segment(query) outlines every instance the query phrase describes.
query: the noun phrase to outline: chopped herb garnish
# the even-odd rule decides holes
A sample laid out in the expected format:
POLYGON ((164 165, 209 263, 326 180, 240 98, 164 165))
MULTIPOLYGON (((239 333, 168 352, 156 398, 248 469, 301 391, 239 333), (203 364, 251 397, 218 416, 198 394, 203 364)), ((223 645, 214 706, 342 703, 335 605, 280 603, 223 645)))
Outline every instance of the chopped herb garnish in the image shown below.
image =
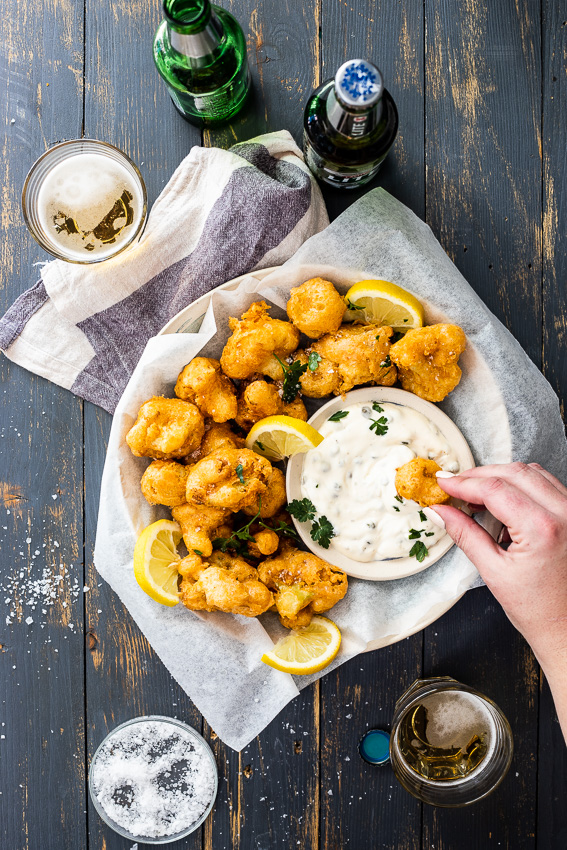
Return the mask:
MULTIPOLYGON (((288 537, 297 537, 295 530, 283 521, 279 521, 275 524, 271 525, 266 523, 260 518, 261 510, 261 498, 258 499, 259 508, 255 515, 243 526, 235 531, 227 538, 215 538, 212 542, 213 548, 224 552, 230 550, 241 556, 248 558, 252 558, 256 557, 249 552, 248 547, 249 542, 254 541, 254 537, 250 532, 250 528, 255 522, 262 527, 288 537)), ((198 550, 194 550, 197 554, 202 555, 198 550)))
POLYGON ((381 417, 377 420, 373 420, 371 425, 368 427, 377 435, 382 436, 386 434, 388 430, 388 421, 386 417, 381 417))
POLYGON ((202 557, 204 557, 204 556, 203 552, 197 549, 193 549, 194 553, 202 557))
POLYGON ((243 466, 240 462, 236 467, 236 473, 239 480, 242 485, 246 484, 244 478, 243 473, 243 466))
POLYGON ((434 534, 434 532, 425 532, 425 536, 428 537, 433 536, 434 534))
POLYGON ((395 498, 399 503, 403 504, 403 498, 398 494, 396 494, 395 498))
POLYGON ((256 441, 255 445, 257 445, 260 450, 263 451, 265 450, 265 448, 263 444, 259 441, 256 441))
POLYGON ((422 562, 428 554, 428 549, 422 541, 417 541, 410 550, 409 555, 410 557, 415 556, 418 562, 422 562))
POLYGON ((380 335, 378 335, 375 337, 377 341, 378 340, 380 339, 380 335))
POLYGON ((420 537, 422 532, 421 530, 411 529, 410 530, 409 535, 409 539, 416 539, 420 537))
POLYGON ((378 402, 374 401, 372 404, 372 409, 376 412, 382 413, 383 412, 383 408, 378 402))
POLYGON ((397 512, 401 511, 400 510, 399 507, 395 506, 393 506, 393 509, 397 512))
POLYGON ((427 521, 427 517, 426 516, 422 510, 420 510, 419 513, 420 520, 423 522, 425 522, 427 521))
POLYGON ((380 363, 380 367, 385 368, 390 368, 392 364, 391 363, 390 355, 388 354, 385 359, 385 360, 380 363))
POLYGON ((365 308, 362 306, 350 301, 351 300, 347 299, 347 305, 348 309, 355 310, 362 310, 365 308))
POLYGON ((335 422, 339 421, 349 415, 349 411, 341 411, 339 410, 332 415, 330 416, 328 421, 335 422))
POLYGON ((301 500, 294 500, 287 505, 287 509, 289 513, 301 522, 312 520, 315 517, 316 509, 312 502, 309 499, 305 498, 301 500))
POLYGON ((321 355, 314 351, 309 354, 308 361, 308 366, 310 371, 315 371, 318 367, 319 364, 322 358, 321 355))
POLYGON ((284 378, 282 390, 282 401, 286 404, 293 402, 297 396, 300 390, 300 378, 308 369, 308 364, 303 364, 298 360, 294 361, 291 365, 284 364, 274 353, 274 356, 282 368, 284 374, 284 378))
POLYGON ((312 539, 325 549, 329 548, 331 538, 335 536, 335 532, 331 523, 325 516, 321 516, 319 521, 312 522, 311 535, 312 539))

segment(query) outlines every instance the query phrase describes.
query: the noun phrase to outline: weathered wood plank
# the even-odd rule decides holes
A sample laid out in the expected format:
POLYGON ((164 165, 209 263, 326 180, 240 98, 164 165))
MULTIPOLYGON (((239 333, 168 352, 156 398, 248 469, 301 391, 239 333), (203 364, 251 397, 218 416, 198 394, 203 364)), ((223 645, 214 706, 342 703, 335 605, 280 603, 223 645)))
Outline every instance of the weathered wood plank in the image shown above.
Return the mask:
MULTIPOLYGON (((172 106, 167 91, 154 66, 151 50, 153 35, 159 21, 160 6, 147 0, 133 5, 124 1, 111 4, 86 1, 85 135, 117 144, 138 163, 147 185, 150 205, 154 200, 180 161, 199 140, 199 133, 179 117, 172 106)), ((92 589, 87 596, 86 625, 88 630, 87 679, 87 735, 89 760, 105 734, 118 724, 136 715, 157 714, 176 716, 201 731, 201 718, 190 700, 165 669, 116 596, 97 575, 92 560, 96 528, 100 482, 111 418, 93 405, 85 404, 85 453, 89 460, 85 470, 85 547, 87 567, 87 583, 92 589)), ((90 805, 89 812, 90 848, 124 848, 124 840, 107 828, 90 805)), ((170 847, 202 850, 200 830, 191 837, 170 847)))
MULTIPOLYGON (((2 604, 0 615, 0 822, 3 848, 42 850, 49 846, 76 850, 86 847, 83 707, 82 404, 68 393, 1 358, 0 369, 3 391, 0 397, 0 597, 2 604)), ((80 135, 82 108, 82 7, 50 1, 22 4, 5 0, 1 15, 2 147, 4 174, 0 228, 1 313, 40 276, 33 264, 48 258, 26 230, 20 208, 20 195, 25 176, 33 161, 55 141, 80 135)))
MULTIPOLYGON (((567 210, 565 192, 567 177, 567 136, 565 124, 565 115, 567 111, 567 3, 546 1, 542 3, 543 99, 543 308, 544 323, 543 344, 543 372, 559 395, 563 413, 567 397, 567 292, 565 286, 567 275, 566 247, 567 243, 565 223, 567 210)), ((562 803, 567 782, 567 753, 554 709, 549 689, 542 676, 540 695, 539 749, 538 770, 537 847, 543 850, 560 850, 567 845, 567 810, 562 803)))

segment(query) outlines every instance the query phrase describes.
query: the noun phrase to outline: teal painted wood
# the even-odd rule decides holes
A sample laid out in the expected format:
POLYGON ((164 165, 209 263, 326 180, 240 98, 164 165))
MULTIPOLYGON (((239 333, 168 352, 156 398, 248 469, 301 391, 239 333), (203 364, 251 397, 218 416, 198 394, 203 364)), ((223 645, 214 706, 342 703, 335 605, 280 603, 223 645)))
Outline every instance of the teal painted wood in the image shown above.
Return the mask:
MULTIPOLYGON (((0 728, 0 844, 10 850, 80 849, 86 847, 84 752, 82 445, 82 403, 66 392, 0 358, 1 391, 0 398, 0 728), (40 593, 38 582, 44 590, 54 591, 54 598, 40 593)), ((82 6, 68 5, 57 10, 39 1, 22 4, 5 0, 1 14, 2 50, 1 143, 3 154, 2 214, 0 224, 1 313, 41 275, 35 264, 48 258, 26 230, 20 208, 20 193, 27 170, 46 147, 62 139, 80 136, 82 112, 82 6)))

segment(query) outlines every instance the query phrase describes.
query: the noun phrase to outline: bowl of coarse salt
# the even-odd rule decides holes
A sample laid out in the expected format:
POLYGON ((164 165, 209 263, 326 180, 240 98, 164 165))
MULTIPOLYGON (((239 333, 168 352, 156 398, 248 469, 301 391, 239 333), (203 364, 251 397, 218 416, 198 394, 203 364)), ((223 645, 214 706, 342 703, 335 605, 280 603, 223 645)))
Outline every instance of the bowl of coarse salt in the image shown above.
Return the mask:
POLYGON ((158 715, 150 715, 135 718, 116 727, 101 743, 92 759, 89 775, 89 789, 92 802, 100 817, 119 834, 133 841, 149 844, 165 844, 185 837, 197 829, 209 815, 216 797, 218 786, 218 771, 212 751, 202 736, 191 727, 176 719, 158 715))

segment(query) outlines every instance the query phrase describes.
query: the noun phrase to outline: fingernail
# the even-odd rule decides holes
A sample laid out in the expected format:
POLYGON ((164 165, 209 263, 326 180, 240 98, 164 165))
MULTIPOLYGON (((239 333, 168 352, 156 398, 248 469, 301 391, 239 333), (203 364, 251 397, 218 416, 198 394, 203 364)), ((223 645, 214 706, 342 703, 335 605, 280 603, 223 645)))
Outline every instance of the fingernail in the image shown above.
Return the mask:
POLYGON ((437 478, 446 479, 453 477, 455 477, 456 476, 452 473, 444 470, 440 470, 435 473, 437 478))
POLYGON ((430 507, 423 508, 423 512, 426 516, 433 524, 442 529, 445 529, 445 523, 441 516, 433 509, 430 507))

